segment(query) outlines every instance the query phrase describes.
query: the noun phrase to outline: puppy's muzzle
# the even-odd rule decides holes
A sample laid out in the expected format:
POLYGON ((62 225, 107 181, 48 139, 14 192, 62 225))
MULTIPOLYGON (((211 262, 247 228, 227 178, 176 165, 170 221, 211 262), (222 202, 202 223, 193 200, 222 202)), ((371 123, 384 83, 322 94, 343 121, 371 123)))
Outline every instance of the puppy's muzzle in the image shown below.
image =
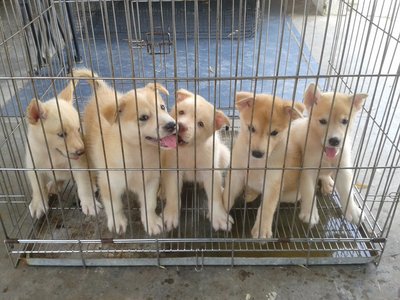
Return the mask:
POLYGON ((178 125, 179 129, 179 133, 183 133, 187 131, 188 129, 188 127, 184 124, 179 122, 178 124, 179 126, 178 125))
POLYGON ((257 150, 253 150, 252 152, 252 156, 256 158, 262 158, 264 156, 264 152, 259 151, 257 150))

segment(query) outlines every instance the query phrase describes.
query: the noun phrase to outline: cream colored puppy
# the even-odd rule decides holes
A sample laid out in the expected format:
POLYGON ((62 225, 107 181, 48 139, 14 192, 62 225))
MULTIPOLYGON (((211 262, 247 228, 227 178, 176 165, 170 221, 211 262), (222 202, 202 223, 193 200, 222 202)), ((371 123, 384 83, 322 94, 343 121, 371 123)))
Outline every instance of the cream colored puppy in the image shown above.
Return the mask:
POLYGON ((319 222, 319 217, 315 202, 315 188, 318 175, 321 182, 321 188, 323 193, 332 193, 334 182, 332 178, 336 178, 336 188, 338 192, 343 212, 348 221, 357 224, 363 220, 361 210, 355 202, 352 190, 353 175, 351 157, 351 136, 346 134, 350 129, 357 112, 361 109, 367 96, 366 94, 349 95, 340 93, 322 93, 314 84, 310 84, 304 95, 304 102, 311 115, 310 119, 299 120, 291 129, 290 135, 287 167, 300 167, 302 160, 304 169, 300 172, 292 171, 285 172, 283 201, 288 202, 296 201, 296 193, 301 199, 301 208, 299 218, 313 226, 319 222), (299 186, 299 194, 297 191, 299 186))
POLYGON ((78 195, 80 200, 83 213, 87 215, 95 215, 96 210, 95 206, 100 206, 93 196, 94 179, 91 181, 89 172, 85 171, 78 171, 73 169, 83 169, 88 168, 84 143, 81 136, 80 128, 79 115, 73 105, 73 82, 71 81, 68 85, 57 97, 45 102, 39 100, 33 99, 30 103, 27 109, 26 116, 28 123, 28 132, 27 136, 28 142, 26 149, 26 167, 38 169, 67 169, 71 168, 72 172, 68 171, 26 171, 32 188, 32 200, 29 206, 32 217, 39 218, 48 211, 48 196, 51 186, 55 187, 64 181, 71 178, 71 172, 77 185, 78 195))
POLYGON ((291 121, 302 117, 304 105, 296 102, 286 101, 268 94, 256 94, 245 92, 237 92, 236 97, 236 106, 240 113, 240 130, 233 148, 231 170, 225 178, 225 186, 223 198, 225 208, 229 211, 232 207, 236 198, 243 190, 247 182, 247 188, 258 193, 264 192, 263 199, 257 213, 257 218, 252 230, 252 237, 257 238, 272 237, 272 221, 276 209, 277 201, 270 201, 270 198, 279 196, 280 182, 276 183, 271 178, 281 179, 283 163, 282 152, 284 155, 287 136, 287 129, 291 121))
MULTIPOLYGON (((168 96, 168 92, 161 84, 148 84, 144 87, 123 94, 115 91, 103 81, 98 80, 88 80, 94 86, 94 94, 86 108, 84 120, 91 165, 96 168, 121 169, 107 171, 99 170, 97 174, 98 185, 107 216, 109 230, 121 234, 126 231, 127 219, 123 211, 121 196, 126 189, 134 191, 138 196, 140 207, 142 224, 149 235, 159 234, 163 228, 162 219, 155 213, 160 177, 160 156, 159 149, 176 148, 176 121, 168 114, 163 100, 158 91, 168 96), (130 168, 137 170, 131 170, 124 171, 130 168)), ((87 70, 87 74, 82 76, 91 77, 91 71, 87 70)))
POLYGON ((177 175, 177 170, 166 171, 162 172, 162 189, 165 194, 166 202, 163 214, 166 231, 178 227, 181 202, 180 198, 183 181, 197 182, 204 186, 208 199, 208 217, 211 221, 212 225, 215 230, 230 230, 233 220, 227 213, 222 204, 222 170, 212 170, 212 168, 222 168, 227 166, 229 159, 229 151, 227 147, 223 145, 215 131, 220 129, 224 125, 229 125, 229 120, 222 111, 216 109, 210 103, 200 96, 192 93, 184 89, 179 89, 176 94, 176 108, 172 108, 171 115, 177 120, 179 128, 178 141, 179 142, 178 151, 167 151, 163 152, 163 168, 181 169, 177 175), (193 169, 198 168, 196 175, 193 169))

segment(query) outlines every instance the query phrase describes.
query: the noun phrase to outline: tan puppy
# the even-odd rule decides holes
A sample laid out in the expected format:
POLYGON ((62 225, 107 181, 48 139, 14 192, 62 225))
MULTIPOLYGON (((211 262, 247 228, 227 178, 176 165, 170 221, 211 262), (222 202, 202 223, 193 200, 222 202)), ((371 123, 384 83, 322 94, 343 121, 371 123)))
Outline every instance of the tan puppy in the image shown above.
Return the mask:
POLYGON ((321 181, 321 188, 323 193, 332 193, 334 182, 332 178, 336 178, 336 186, 340 199, 343 212, 347 220, 356 224, 363 220, 360 208, 356 204, 353 197, 352 188, 353 175, 351 157, 351 138, 346 134, 352 124, 356 114, 363 106, 366 94, 349 95, 340 93, 322 93, 314 84, 310 84, 304 95, 304 102, 311 115, 310 119, 299 120, 291 128, 289 144, 287 167, 299 167, 303 164, 304 169, 300 172, 292 171, 285 172, 283 201, 288 202, 296 201, 296 193, 301 200, 301 208, 299 217, 303 221, 314 225, 318 223, 319 217, 314 198, 317 175, 321 181), (323 168, 339 168, 337 171, 323 168), (307 137, 308 126, 309 132, 307 137))
MULTIPOLYGON (((122 94, 115 91, 102 80, 88 81, 93 84, 94 94, 85 111, 85 124, 88 149, 93 167, 97 168, 122 169, 113 171, 98 171, 98 185, 107 216, 109 230, 121 234, 126 231, 127 219, 123 211, 121 197, 126 188, 137 193, 141 212, 141 221, 149 235, 159 234, 163 227, 161 218, 155 213, 160 177, 160 158, 159 149, 176 148, 176 122, 168 113, 163 100, 158 91, 168 96, 168 91, 160 84, 148 84, 144 87, 122 94), (122 171, 127 168, 138 169, 136 171, 122 171)), ((85 77, 91 77, 91 71, 87 70, 85 77)))
POLYGON ((238 168, 238 170, 231 170, 227 175, 225 180, 224 199, 224 206, 229 211, 233 205, 236 198, 244 189, 246 182, 250 189, 260 193, 264 192, 263 200, 261 205, 258 210, 256 222, 252 230, 252 236, 255 238, 271 237, 272 233, 271 229, 273 217, 276 207, 277 201, 274 202, 270 201, 271 195, 279 194, 279 185, 271 183, 270 177, 282 178, 282 171, 278 169, 283 167, 283 161, 276 158, 274 153, 284 153, 287 136, 287 129, 291 121, 302 117, 302 112, 304 108, 304 104, 295 102, 293 107, 292 101, 285 101, 277 97, 265 94, 256 94, 245 92, 238 92, 236 96, 236 106, 240 113, 240 130, 232 152, 232 169, 238 168), (264 170, 265 167, 270 168, 278 168, 275 170, 264 170), (260 222, 262 223, 260 232, 260 222))
MULTIPOLYGON (((67 169, 71 168, 74 179, 77 185, 78 195, 80 199, 83 213, 87 215, 95 215, 96 210, 94 206, 99 205, 93 196, 93 190, 91 184, 94 186, 94 179, 91 183, 89 172, 85 171, 75 171, 74 169, 84 169, 88 167, 85 151, 84 143, 81 137, 79 117, 78 113, 73 106, 73 82, 71 81, 68 85, 57 97, 44 102, 34 99, 31 101, 27 109, 26 116, 28 123, 28 143, 26 151, 26 168, 47 169, 53 168, 62 169, 67 169)), ((32 200, 29 206, 32 217, 39 218, 48 211, 48 196, 51 186, 55 187, 71 177, 71 171, 54 171, 54 176, 52 171, 28 171, 27 173, 32 189, 32 200)))
POLYGON ((215 230, 230 230, 233 220, 227 213, 222 204, 222 171, 216 170, 213 171, 212 168, 222 168, 227 166, 229 159, 229 151, 227 147, 223 145, 215 131, 220 129, 224 125, 229 125, 229 120, 222 111, 218 110, 203 98, 184 89, 179 89, 176 94, 176 108, 172 108, 171 115, 177 120, 179 127, 178 139, 179 143, 178 152, 174 151, 167 151, 163 152, 163 168, 195 169, 195 168, 207 170, 198 170, 195 178, 195 172, 191 170, 173 171, 166 171, 162 172, 162 185, 166 199, 166 203, 163 214, 166 231, 178 227, 180 211, 180 197, 183 181, 196 181, 204 186, 208 199, 208 216, 215 230))
POLYGON ((318 174, 322 182, 322 191, 328 193, 332 192, 333 184, 332 176, 337 178, 336 185, 346 219, 354 223, 359 223, 363 218, 360 208, 355 204, 351 188, 352 178, 350 148, 351 141, 349 137, 344 141, 347 128, 353 121, 356 112, 360 110, 367 95, 363 94, 351 95, 336 93, 334 103, 333 99, 334 93, 322 93, 312 83, 305 92, 304 101, 309 112, 313 111, 310 119, 300 119, 292 122, 287 147, 285 139, 280 141, 270 155, 267 166, 269 168, 281 168, 284 164, 289 169, 284 172, 284 178, 282 186, 282 171, 278 169, 274 171, 269 169, 266 173, 267 181, 265 187, 261 211, 258 211, 256 222, 252 230, 252 237, 257 238, 268 238, 272 236, 271 226, 275 209, 279 199, 279 195, 282 188, 281 202, 295 202, 301 197, 300 219, 313 225, 319 221, 318 212, 314 203, 315 188, 318 174), (336 174, 328 169, 318 169, 321 168, 340 168, 336 174), (305 167, 303 171, 289 170, 301 166, 305 167), (340 152, 342 157, 339 162, 340 152), (307 137, 308 125, 309 132, 307 137))

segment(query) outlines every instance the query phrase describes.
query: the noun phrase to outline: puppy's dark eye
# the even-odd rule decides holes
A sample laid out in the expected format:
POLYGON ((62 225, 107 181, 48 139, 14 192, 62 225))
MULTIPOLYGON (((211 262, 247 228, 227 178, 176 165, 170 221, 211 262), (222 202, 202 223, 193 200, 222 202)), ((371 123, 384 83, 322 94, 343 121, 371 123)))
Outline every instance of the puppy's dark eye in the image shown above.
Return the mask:
POLYGON ((178 115, 184 115, 186 113, 182 110, 181 109, 178 113, 180 114, 178 115))
POLYGON ((341 122, 343 125, 347 125, 348 124, 348 120, 346 119, 342 119, 341 122))
POLYGON ((147 121, 149 118, 149 116, 147 115, 141 115, 139 118, 140 121, 147 121))
POLYGON ((257 130, 253 127, 255 126, 249 125, 248 128, 250 132, 255 133, 256 131, 257 130))
POLYGON ((276 136, 278 133, 278 131, 276 130, 273 131, 269 134, 272 136, 276 136))
POLYGON ((161 106, 160 104, 160 108, 163 110, 164 110, 166 109, 165 105, 162 104, 161 106))
POLYGON ((67 137, 67 133, 64 131, 65 132, 61 132, 57 133, 58 136, 62 138, 66 138, 67 137))
POLYGON ((198 124, 200 127, 204 127, 204 123, 201 121, 199 121, 198 124))
POLYGON ((320 124, 325 125, 327 124, 327 120, 325 119, 321 119, 319 120, 320 124))

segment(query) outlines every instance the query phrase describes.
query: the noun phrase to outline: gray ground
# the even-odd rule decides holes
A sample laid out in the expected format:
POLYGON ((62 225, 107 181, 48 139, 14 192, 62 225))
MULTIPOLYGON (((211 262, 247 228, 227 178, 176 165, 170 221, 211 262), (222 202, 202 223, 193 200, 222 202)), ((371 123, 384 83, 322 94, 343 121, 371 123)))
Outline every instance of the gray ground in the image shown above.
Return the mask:
MULTIPOLYGON (((301 266, 279 267, 206 267, 199 269, 192 267, 170 267, 166 268, 148 267, 103 267, 87 268, 31 267, 21 264, 17 268, 13 268, 4 247, 0 247, 0 299, 38 299, 42 298, 77 299, 107 298, 116 299, 255 299, 400 299, 400 242, 398 234, 400 227, 399 210, 395 217, 384 254, 378 267, 372 264, 357 266, 321 266, 307 267, 301 266)), ((314 57, 318 57, 321 49, 314 43, 314 57)), ((294 22, 300 30, 303 20, 294 18, 294 22)), ((319 31, 314 36, 323 35, 323 26, 315 26, 319 31)), ((0 240, 4 238, 0 229, 0 240)), ((310 24, 316 20, 311 19, 310 24)), ((322 17, 317 18, 323 21, 322 17)))

